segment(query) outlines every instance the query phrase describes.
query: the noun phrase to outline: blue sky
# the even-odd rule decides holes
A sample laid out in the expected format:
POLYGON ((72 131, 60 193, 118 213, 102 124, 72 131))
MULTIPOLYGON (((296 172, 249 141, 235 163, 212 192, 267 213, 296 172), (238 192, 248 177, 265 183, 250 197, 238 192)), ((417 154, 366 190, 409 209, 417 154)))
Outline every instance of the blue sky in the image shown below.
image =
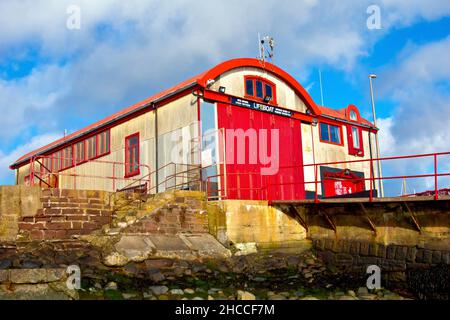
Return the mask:
MULTIPOLYGON (((3 0, 0 4, 0 106, 4 116, 0 118, 0 184, 14 183, 14 176, 7 166, 24 153, 60 137, 65 129, 72 132, 107 115, 204 70, 224 60, 239 57, 257 57, 257 33, 268 34, 276 38, 275 63, 297 78, 309 91, 316 102, 320 103, 318 69, 322 72, 325 106, 341 109, 351 103, 357 105, 364 116, 371 120, 368 73, 377 73, 374 84, 381 139, 382 156, 450 150, 449 102, 450 88, 450 2, 437 0, 432 2, 399 0, 365 1, 255 1, 145 1, 131 0, 126 2, 113 0, 97 1, 27 0, 23 1, 3 0), (381 29, 367 29, 368 5, 377 5, 380 10, 381 29), (67 29, 68 5, 76 5, 80 12, 81 29, 67 29)), ((387 172, 403 173, 429 169, 428 163, 417 162, 406 165, 396 165, 386 168, 387 172)), ((411 183, 411 188, 429 188, 423 182, 411 183)), ((446 161, 442 161, 444 169, 450 169, 446 161)), ((398 189, 397 181, 392 190, 398 189)))

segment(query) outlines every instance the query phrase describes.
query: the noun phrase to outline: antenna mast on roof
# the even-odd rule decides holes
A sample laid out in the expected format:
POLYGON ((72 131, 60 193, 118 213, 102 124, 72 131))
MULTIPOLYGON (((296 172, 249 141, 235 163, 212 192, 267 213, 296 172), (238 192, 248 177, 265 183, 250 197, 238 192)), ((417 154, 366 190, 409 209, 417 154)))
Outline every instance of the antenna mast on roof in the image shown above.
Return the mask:
POLYGON ((323 92, 322 81, 321 71, 319 68, 319 77, 320 87, 321 101, 321 105, 324 106, 323 96, 323 92))
POLYGON ((272 36, 266 36, 261 39, 259 32, 258 34, 259 54, 259 58, 263 63, 268 59, 272 59, 273 61, 274 53, 274 48, 275 42, 272 36), (269 47, 269 51, 265 46, 266 42, 267 43, 269 47), (266 52, 268 53, 266 56, 266 52))

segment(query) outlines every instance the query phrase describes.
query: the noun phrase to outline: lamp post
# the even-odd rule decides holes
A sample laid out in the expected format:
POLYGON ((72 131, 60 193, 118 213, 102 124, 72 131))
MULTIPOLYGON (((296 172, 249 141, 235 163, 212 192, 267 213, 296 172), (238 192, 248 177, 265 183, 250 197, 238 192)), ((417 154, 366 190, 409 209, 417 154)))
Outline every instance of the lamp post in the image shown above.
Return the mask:
MULTIPOLYGON (((376 145, 377 165, 377 169, 378 173, 379 183, 380 196, 384 198, 384 191, 382 179, 382 175, 381 160, 379 160, 380 156, 379 140, 378 135, 378 131, 375 135, 376 141, 376 145)), ((372 107, 373 117, 374 126, 377 127, 376 116, 375 106, 374 99, 373 88, 372 79, 374 79, 378 77, 374 74, 370 74, 369 76, 370 88, 372 107)))

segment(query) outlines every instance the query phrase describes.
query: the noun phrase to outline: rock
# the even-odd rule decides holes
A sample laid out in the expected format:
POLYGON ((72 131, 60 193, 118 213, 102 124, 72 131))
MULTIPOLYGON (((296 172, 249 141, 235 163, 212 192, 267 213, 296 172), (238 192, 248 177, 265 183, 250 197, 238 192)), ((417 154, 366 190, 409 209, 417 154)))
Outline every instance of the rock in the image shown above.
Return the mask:
POLYGON ((378 296, 374 294, 359 294, 358 297, 359 298, 363 300, 374 300, 378 298, 378 296))
POLYGON ((188 269, 184 271, 184 274, 188 276, 192 275, 192 271, 189 269, 188 269))
POLYGON ((158 300, 169 300, 169 297, 166 295, 160 295, 158 298, 158 300))
POLYGON ((341 300, 356 300, 358 299, 353 296, 347 295, 343 295, 345 296, 342 296, 338 299, 341 300))
POLYGON ((160 282, 164 280, 165 278, 165 276, 158 270, 154 270, 156 271, 149 272, 149 279, 154 282, 160 282))
POLYGON ((129 225, 125 222, 118 222, 117 225, 119 228, 123 228, 122 229, 127 227, 129 225))
POLYGON ((170 289, 166 286, 152 286, 149 288, 153 293, 153 294, 157 295, 161 295, 167 293, 169 290, 170 289))
POLYGON ((190 288, 186 288, 185 290, 184 288, 184 293, 189 294, 194 294, 195 292, 196 291, 190 288))
POLYGON ((305 272, 307 273, 304 273, 304 277, 307 279, 314 277, 313 276, 313 274, 309 272, 305 272))
POLYGON ((286 297, 283 296, 278 294, 277 294, 270 296, 270 298, 268 299, 273 300, 286 300, 286 297))
POLYGON ((215 300, 214 297, 213 297, 210 295, 208 295, 207 299, 210 300, 215 300))
POLYGON ((34 283, 47 282, 48 276, 47 278, 47 273, 46 269, 11 269, 9 278, 11 283, 21 284, 30 283, 30 284, 34 283))
POLYGON ((130 260, 136 262, 141 262, 147 259, 155 251, 155 247, 148 237, 142 236, 125 235, 114 245, 117 252, 125 257, 130 260))
POLYGON ((171 289, 170 292, 172 295, 183 295, 184 293, 185 292, 181 289, 171 289))
POLYGON ((352 297, 356 297, 356 293, 352 290, 348 290, 347 293, 348 295, 352 297))
POLYGON ((127 300, 132 299, 137 297, 137 294, 135 293, 123 293, 122 296, 123 294, 123 298, 127 300))
POLYGON ((257 246, 255 242, 250 242, 246 243, 236 243, 235 246, 238 251, 235 254, 235 256, 239 256, 246 255, 250 254, 257 253, 257 246))
POLYGON ((205 300, 203 298, 199 297, 197 297, 197 296, 192 299, 193 300, 205 300))
POLYGON ((109 282, 105 287, 104 289, 107 290, 118 290, 118 288, 117 283, 113 282, 109 282))
POLYGON ((238 290, 237 293, 237 299, 240 300, 256 300, 256 299, 255 295, 247 291, 238 290))
POLYGON ((0 263, 0 270, 5 269, 7 269, 11 267, 12 265, 12 261, 7 259, 5 260, 1 260, 0 263))
POLYGON ((357 293, 359 294, 357 295, 367 294, 369 293, 367 287, 359 287, 357 293))
POLYGON ((143 297, 144 299, 148 299, 155 298, 153 294, 148 292, 143 292, 143 297))
POLYGON ((116 266, 123 266, 127 264, 129 260, 124 256, 118 253, 119 252, 114 252, 104 258, 103 263, 107 266, 113 267, 116 266))
POLYGON ((41 267, 42 265, 42 263, 38 261, 28 260, 26 261, 24 261, 21 265, 23 269, 36 269, 41 267))
POLYGON ((300 290, 297 291, 293 294, 298 297, 303 297, 304 296, 304 292, 300 290))
POLYGON ((221 291, 219 290, 221 289, 215 288, 211 288, 206 292, 209 294, 215 294, 221 291))
POLYGON ((255 277, 253 280, 253 281, 258 282, 262 282, 266 281, 266 278, 262 277, 255 277))
POLYGON ((305 260, 305 263, 310 266, 313 265, 317 264, 316 263, 316 262, 313 258, 309 258, 305 260))
POLYGON ((306 296, 302 298, 299 299, 302 300, 320 300, 318 298, 311 296, 306 296))

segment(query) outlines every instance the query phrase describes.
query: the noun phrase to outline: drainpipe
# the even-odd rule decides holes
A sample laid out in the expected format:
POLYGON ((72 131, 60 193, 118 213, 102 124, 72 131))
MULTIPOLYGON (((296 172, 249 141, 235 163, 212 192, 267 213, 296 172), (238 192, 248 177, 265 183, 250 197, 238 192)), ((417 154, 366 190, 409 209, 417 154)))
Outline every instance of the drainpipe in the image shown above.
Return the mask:
POLYGON ((159 175, 158 148, 158 123, 157 112, 157 108, 154 104, 154 113, 155 111, 154 121, 155 149, 155 192, 158 193, 159 191, 159 175))

